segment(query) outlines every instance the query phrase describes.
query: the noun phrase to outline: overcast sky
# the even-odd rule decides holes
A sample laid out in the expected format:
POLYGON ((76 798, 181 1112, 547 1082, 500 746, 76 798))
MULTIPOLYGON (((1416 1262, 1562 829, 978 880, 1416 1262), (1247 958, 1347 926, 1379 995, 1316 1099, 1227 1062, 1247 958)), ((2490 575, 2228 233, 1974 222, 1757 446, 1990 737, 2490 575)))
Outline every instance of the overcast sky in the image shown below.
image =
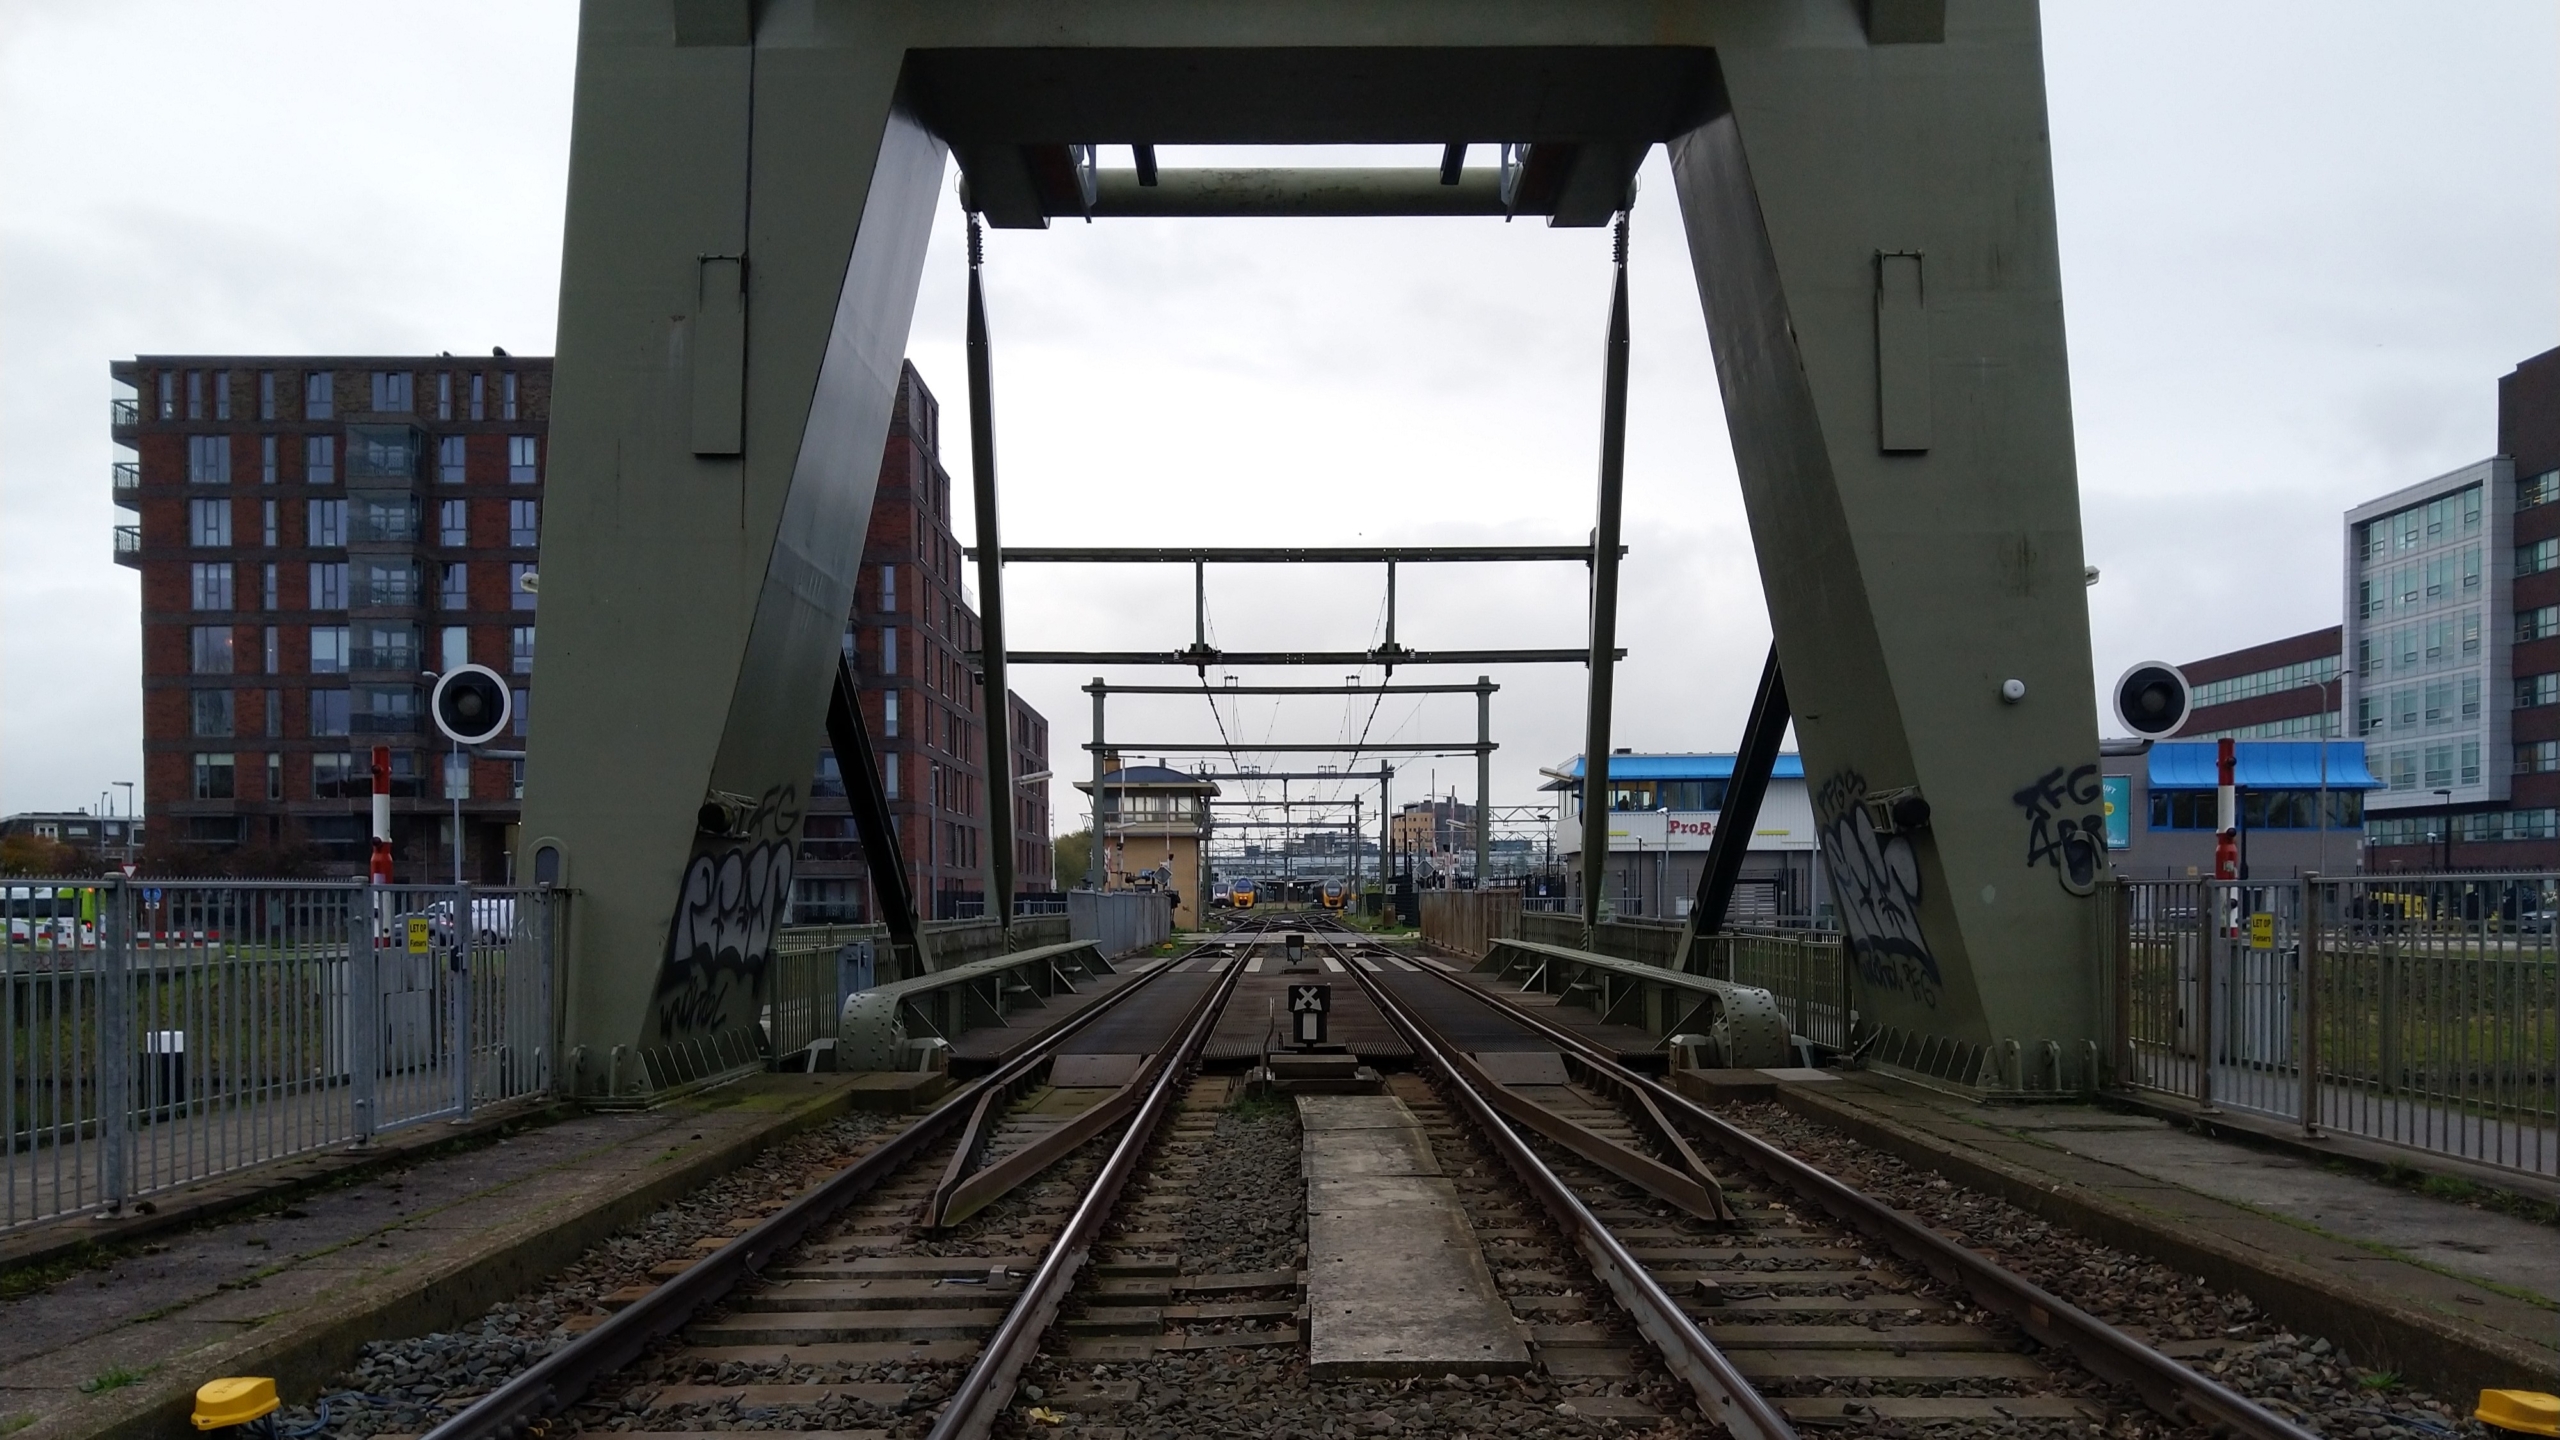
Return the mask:
MULTIPOLYGON (((2100 682, 2142 657, 2185 660, 2338 620, 2342 510, 2494 451, 2496 377, 2560 339, 2560 10, 2545 0, 2465 0, 2464 5, 2061 0, 2046 9, 2048 72, 2080 470, 2100 682)), ((138 353, 549 353, 553 340, 575 28, 569 3, 328 4, 0 0, 0 810, 83 807, 139 771, 137 575, 111 564, 107 365, 138 353)), ((1007 533, 1012 543, 1580 543, 1591 520, 1608 273, 1606 233, 1484 221, 1120 222, 988 237, 1007 533)), ((1634 369, 1617 743, 1645 749, 1730 749, 1768 637, 1689 265, 1658 155, 1634 213, 1634 369)), ((1402 575, 1397 639, 1414 648, 1583 643, 1579 567, 1413 567, 1402 575)), ((1188 572, 1022 569, 1010 573, 1016 648, 1176 648, 1190 639, 1188 572)), ((1377 569, 1212 571, 1212 640, 1229 648, 1363 649, 1379 638, 1384 584, 1377 569)), ((1520 666, 1497 674, 1495 802, 1533 801, 1539 770, 1579 751, 1582 669, 1520 666)), ((1471 739, 1472 700, 1227 702, 1232 739, 1471 739)), ((947 403, 946 465, 966 477, 959 216, 947 190, 910 354, 947 403)), ((1015 683, 1051 720, 1057 770, 1081 774, 1086 672, 1023 670, 1015 683)), ((1113 733, 1132 740, 1215 740, 1210 707, 1197 698, 1114 706, 1113 733)), ((1473 786, 1470 761, 1416 759, 1398 796, 1473 786)), ((1191 672, 1156 669, 1113 679, 1178 684, 1191 672)))

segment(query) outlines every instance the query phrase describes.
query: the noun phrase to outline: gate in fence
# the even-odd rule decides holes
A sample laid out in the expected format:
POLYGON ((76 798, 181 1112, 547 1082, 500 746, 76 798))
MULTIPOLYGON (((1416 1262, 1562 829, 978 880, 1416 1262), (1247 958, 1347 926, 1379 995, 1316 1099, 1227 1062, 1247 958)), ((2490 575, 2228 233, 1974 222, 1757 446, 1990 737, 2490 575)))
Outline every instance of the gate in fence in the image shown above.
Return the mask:
POLYGON ((2129 1086, 2179 1095, 2209 1110, 2226 1107, 2514 1170, 2560 1175, 2560 1023, 2560 944, 2554 944, 2560 876, 2475 874, 2246 881, 2124 882, 2115 985, 2119 1074, 2129 1086))
POLYGON ((566 895, 550 889, 118 880, 10 882, 0 971, 0 1228, 123 1203, 154 1191, 315 1148, 363 1141, 409 1124, 470 1116, 475 1107, 548 1090, 551 1079, 553 960, 566 895))

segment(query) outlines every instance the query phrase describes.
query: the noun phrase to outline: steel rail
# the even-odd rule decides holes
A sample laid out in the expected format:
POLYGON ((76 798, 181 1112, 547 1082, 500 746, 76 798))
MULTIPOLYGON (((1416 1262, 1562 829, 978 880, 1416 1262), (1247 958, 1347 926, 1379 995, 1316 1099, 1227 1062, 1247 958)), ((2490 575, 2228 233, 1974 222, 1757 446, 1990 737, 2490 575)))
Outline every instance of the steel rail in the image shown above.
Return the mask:
POLYGON ((1684 1117, 1725 1154, 1788 1189, 2012 1322, 2041 1344, 2068 1352, 2094 1374, 2132 1389, 2163 1416, 2189 1423, 2218 1423, 2257 1440, 2317 1440, 2317 1436, 1921 1223, 1733 1124, 1668 1086, 1622 1066, 1581 1036, 1524 1009, 1507 1005, 1452 975, 1434 970, 1440 980, 1486 1003, 1589 1064, 1628 1076, 1671 1112, 1684 1117))
POLYGON ((1010 1401, 1022 1369, 1037 1353, 1038 1345, 1067 1296, 1123 1189, 1244 971, 1242 962, 1229 965, 1194 1009, 1184 1033, 1159 1073, 1144 1103, 973 1366, 954 1390, 926 1440, 984 1440, 1010 1401))
POLYGON ((693 1317, 913 1159, 968 1114, 982 1093, 1009 1083, 1021 1071, 1045 1061, 1056 1047, 1175 967, 1169 962, 1088 1006, 1005 1065, 970 1082, 876 1148, 790 1202, 784 1208, 428 1432, 421 1440, 500 1440, 528 1432, 538 1422, 581 1400, 597 1381, 615 1373, 641 1355, 651 1343, 679 1329, 693 1317))
POLYGON ((1344 966, 1417 1054, 1442 1070, 1472 1121, 1565 1230, 1596 1275, 1612 1291, 1671 1370, 1688 1385, 1706 1413, 1739 1440, 1795 1440, 1796 1430, 1767 1398, 1761 1395, 1616 1237, 1508 1125, 1492 1105, 1469 1083, 1438 1035, 1403 1006, 1386 985, 1353 962, 1344 966))

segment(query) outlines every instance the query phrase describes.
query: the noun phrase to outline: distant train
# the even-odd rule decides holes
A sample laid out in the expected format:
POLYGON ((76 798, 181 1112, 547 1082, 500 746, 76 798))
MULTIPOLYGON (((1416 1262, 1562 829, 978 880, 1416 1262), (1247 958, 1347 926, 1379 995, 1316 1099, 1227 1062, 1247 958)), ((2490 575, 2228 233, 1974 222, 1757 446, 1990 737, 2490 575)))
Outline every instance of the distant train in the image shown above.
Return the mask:
POLYGON ((1315 898, 1322 909, 1339 911, 1345 909, 1349 902, 1350 886, 1346 879, 1337 877, 1323 880, 1318 886, 1315 898))
POLYGON ((1258 899, 1258 888, 1256 882, 1249 880, 1238 880, 1233 882, 1227 897, 1228 903, 1231 907, 1239 909, 1250 909, 1255 907, 1258 899))

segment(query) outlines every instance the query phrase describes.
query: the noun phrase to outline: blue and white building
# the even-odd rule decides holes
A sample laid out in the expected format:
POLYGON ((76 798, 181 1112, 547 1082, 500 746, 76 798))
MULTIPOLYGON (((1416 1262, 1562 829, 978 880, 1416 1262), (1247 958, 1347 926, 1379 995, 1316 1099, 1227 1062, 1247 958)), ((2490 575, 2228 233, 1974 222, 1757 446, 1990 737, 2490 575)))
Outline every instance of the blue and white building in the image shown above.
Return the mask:
MULTIPOLYGON (((1719 827, 1736 756, 1729 753, 1617 753, 1609 759, 1609 802, 1606 813, 1609 905, 1619 915, 1679 918, 1687 913, 1712 838, 1719 827)), ((1780 754, 1753 828, 1731 914, 1735 919, 1814 915, 1828 904, 1815 858, 1818 846, 1812 804, 1799 755, 1780 754)), ((1546 791, 1558 792, 1553 849, 1573 888, 1578 887, 1585 829, 1582 803, 1583 756, 1546 771, 1546 791)))

